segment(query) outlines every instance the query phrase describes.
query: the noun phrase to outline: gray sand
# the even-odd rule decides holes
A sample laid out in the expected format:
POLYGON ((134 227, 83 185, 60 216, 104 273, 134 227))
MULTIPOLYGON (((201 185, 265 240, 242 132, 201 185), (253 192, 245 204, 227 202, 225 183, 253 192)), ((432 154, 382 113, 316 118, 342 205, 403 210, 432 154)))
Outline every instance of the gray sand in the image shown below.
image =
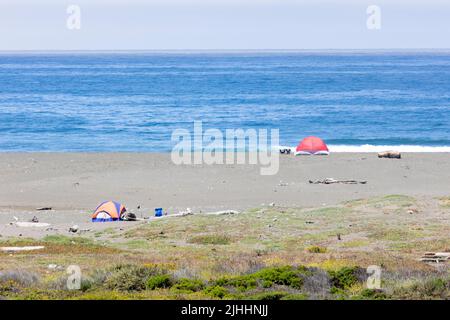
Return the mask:
MULTIPOLYGON (((72 224, 78 224, 81 229, 111 228, 111 224, 94 224, 89 222, 91 211, 102 201, 111 199, 121 202, 130 210, 143 217, 151 216, 155 207, 162 207, 169 213, 176 213, 189 207, 194 211, 212 211, 228 209, 241 210, 274 203, 278 206, 308 207, 329 205, 348 200, 393 194, 417 196, 445 196, 450 194, 450 153, 416 153, 404 154, 402 159, 378 159, 375 153, 356 154, 352 153, 332 154, 328 156, 305 156, 299 157, 284 155, 280 156, 280 168, 278 174, 271 176, 261 176, 258 165, 213 165, 177 166, 172 163, 169 154, 139 153, 0 153, 0 235, 7 236, 40 236, 53 232, 67 233, 66 229, 72 224), (29 221, 35 214, 41 222, 49 222, 57 231, 14 227, 7 224, 16 216, 22 221, 29 221), (367 180, 367 185, 334 184, 330 185, 310 184, 308 180, 316 180, 325 178, 367 180), (37 207, 53 207, 52 211, 36 212, 37 207), (140 204, 141 210, 135 209, 140 204)), ((131 224, 122 222, 114 225, 126 228, 131 224)))

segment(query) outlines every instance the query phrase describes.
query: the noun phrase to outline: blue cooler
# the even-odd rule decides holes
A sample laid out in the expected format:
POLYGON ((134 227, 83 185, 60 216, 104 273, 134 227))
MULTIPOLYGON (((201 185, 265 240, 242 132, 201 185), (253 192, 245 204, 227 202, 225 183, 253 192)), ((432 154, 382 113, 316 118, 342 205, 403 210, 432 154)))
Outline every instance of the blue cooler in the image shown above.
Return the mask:
POLYGON ((163 214, 163 209, 161 208, 155 208, 155 216, 157 217, 161 217, 163 214))

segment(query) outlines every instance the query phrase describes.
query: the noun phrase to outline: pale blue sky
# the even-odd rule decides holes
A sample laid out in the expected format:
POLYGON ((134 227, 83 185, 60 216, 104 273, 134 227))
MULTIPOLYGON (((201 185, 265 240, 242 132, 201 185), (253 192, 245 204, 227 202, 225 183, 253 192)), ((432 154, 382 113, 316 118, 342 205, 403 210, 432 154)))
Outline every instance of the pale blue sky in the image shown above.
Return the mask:
POLYGON ((341 0, 337 1, 323 0, 134 0, 0 0, 0 50, 112 50, 217 49, 352 49, 365 48, 374 49, 397 48, 450 48, 450 1, 446 0, 341 0), (71 3, 81 7, 81 30, 71 31, 66 28, 67 8, 71 3), (368 30, 366 26, 366 8, 373 4, 381 7, 381 30, 368 30))

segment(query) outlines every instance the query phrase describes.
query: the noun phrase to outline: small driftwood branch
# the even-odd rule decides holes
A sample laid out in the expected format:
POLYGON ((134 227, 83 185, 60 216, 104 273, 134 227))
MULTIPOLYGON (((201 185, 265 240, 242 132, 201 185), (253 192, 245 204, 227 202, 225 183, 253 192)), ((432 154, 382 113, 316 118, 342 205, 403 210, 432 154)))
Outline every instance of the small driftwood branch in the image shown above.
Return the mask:
POLYGON ((349 180, 338 180, 331 178, 327 178, 322 180, 318 180, 312 181, 314 180, 309 180, 309 183, 312 184, 366 184, 367 182, 368 181, 349 180))

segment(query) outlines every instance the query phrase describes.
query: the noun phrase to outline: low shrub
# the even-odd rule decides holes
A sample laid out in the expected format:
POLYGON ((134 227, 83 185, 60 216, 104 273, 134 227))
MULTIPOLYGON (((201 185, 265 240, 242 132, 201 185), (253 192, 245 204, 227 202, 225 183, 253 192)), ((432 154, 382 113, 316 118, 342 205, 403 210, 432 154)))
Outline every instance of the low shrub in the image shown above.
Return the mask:
POLYGON ((0 283, 5 282, 11 281, 19 285, 25 286, 29 286, 35 284, 40 281, 39 280, 39 276, 37 274, 23 270, 10 270, 12 271, 8 271, 0 272, 0 283))
POLYGON ((303 276, 310 274, 306 267, 301 267, 283 266, 285 267, 280 267, 266 268, 256 272, 252 275, 256 278, 264 281, 264 286, 267 287, 271 284, 284 285, 299 289, 302 287, 303 281, 303 276))
POLYGON ((146 284, 146 288, 150 290, 154 290, 158 288, 168 288, 172 286, 173 282, 170 276, 166 275, 156 275, 154 276, 150 276, 147 280, 146 284))
POLYGON ((376 300, 383 300, 388 298, 387 296, 382 290, 370 289, 366 288, 368 289, 364 289, 360 294, 361 297, 365 299, 376 300))
POLYGON ((249 299, 256 300, 267 301, 276 300, 280 300, 288 295, 288 293, 284 292, 278 292, 272 291, 274 292, 266 292, 254 295, 249 297, 249 299))
POLYGON ((16 293, 20 291, 19 286, 20 288, 20 284, 12 280, 6 280, 8 281, 4 281, 0 282, 0 296, 7 295, 12 293, 16 293))
POLYGON ((308 295, 303 293, 300 293, 296 294, 289 294, 281 298, 280 300, 306 300, 308 299, 308 295))
POLYGON ((173 287, 175 289, 184 291, 195 292, 200 291, 204 288, 204 284, 201 280, 185 278, 182 278, 177 281, 173 287))
POLYGON ((257 282, 253 275, 244 275, 242 276, 228 277, 224 277, 219 279, 215 281, 215 285, 220 286, 229 286, 234 287, 240 291, 244 291, 253 288, 257 287, 257 282))
POLYGON ((240 291, 252 289, 260 286, 264 288, 269 288, 275 285, 285 285, 297 289, 301 289, 305 276, 309 275, 310 271, 304 267, 299 267, 286 266, 282 267, 277 267, 265 268, 250 274, 240 276, 226 277, 221 278, 215 281, 215 285, 227 287, 226 286, 234 287, 240 291))
POLYGON ((228 293, 227 289, 221 286, 215 285, 216 286, 207 287, 203 292, 208 295, 214 298, 219 298, 221 299, 227 295, 228 293))
POLYGON ((434 278, 436 279, 432 279, 425 281, 419 290, 421 293, 422 291, 425 296, 432 297, 440 297, 445 298, 443 297, 447 295, 447 299, 449 296, 450 284, 450 280, 446 280, 439 278, 434 278))
POLYGON ((331 280, 332 289, 335 293, 338 289, 344 290, 348 289, 352 286, 358 283, 359 279, 358 278, 357 273, 360 269, 357 267, 344 267, 334 271, 329 271, 329 273, 331 280))
POLYGON ((134 265, 118 265, 112 268, 111 273, 107 278, 105 282, 105 285, 108 289, 124 291, 138 291, 145 290, 147 284, 147 280, 152 276, 163 273, 161 271, 155 268, 150 268, 134 265))

